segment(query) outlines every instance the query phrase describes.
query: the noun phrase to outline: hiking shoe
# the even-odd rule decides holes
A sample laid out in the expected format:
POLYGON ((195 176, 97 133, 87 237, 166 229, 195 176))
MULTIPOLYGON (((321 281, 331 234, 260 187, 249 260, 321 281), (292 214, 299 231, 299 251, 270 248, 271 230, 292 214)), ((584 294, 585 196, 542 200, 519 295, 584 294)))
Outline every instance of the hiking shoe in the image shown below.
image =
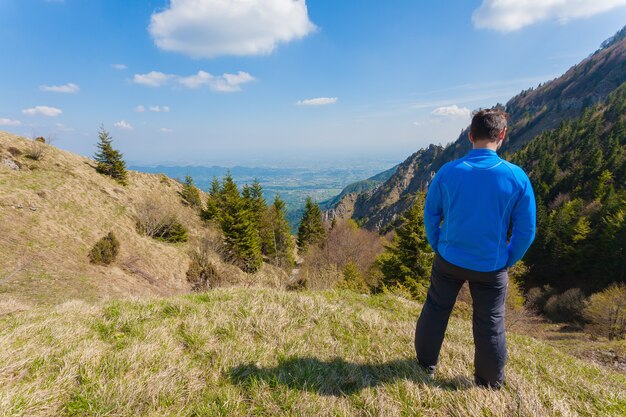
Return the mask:
POLYGON ((476 377, 475 376, 475 381, 476 385, 482 388, 490 389, 492 390, 496 390, 496 391, 501 389, 504 382, 500 382, 490 383, 481 379, 482 378, 476 377))
POLYGON ((434 381, 435 366, 423 366, 422 364, 418 363, 419 367, 425 375, 425 379, 429 381, 434 381))

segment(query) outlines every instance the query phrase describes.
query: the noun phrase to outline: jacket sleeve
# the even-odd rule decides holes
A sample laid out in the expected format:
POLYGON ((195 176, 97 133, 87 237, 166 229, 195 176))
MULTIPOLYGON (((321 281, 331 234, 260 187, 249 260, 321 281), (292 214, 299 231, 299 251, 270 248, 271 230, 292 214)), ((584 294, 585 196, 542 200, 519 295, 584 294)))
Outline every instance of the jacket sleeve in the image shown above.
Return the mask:
POLYGON ((508 258, 506 266, 509 267, 513 265, 522 258, 535 238, 536 220, 536 204, 532 186, 528 177, 524 174, 523 179, 522 192, 512 212, 512 233, 510 241, 508 245, 508 258))
POLYGON ((439 173, 434 177, 429 186, 424 207, 424 222, 427 240, 435 253, 438 253, 437 248, 440 232, 440 225, 443 213, 442 208, 442 198, 439 181, 440 177, 439 173))

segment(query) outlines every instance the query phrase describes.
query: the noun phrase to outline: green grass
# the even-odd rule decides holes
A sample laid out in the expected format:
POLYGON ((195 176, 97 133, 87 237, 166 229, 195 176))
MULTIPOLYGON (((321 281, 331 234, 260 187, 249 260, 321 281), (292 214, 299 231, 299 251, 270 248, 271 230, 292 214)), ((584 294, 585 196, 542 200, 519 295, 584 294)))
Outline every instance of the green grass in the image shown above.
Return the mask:
POLYGON ((500 392, 476 388, 471 381, 473 352, 470 322, 452 318, 435 381, 428 381, 415 364, 413 353, 413 332, 420 305, 391 295, 363 296, 348 292, 316 292, 292 293, 270 290, 232 288, 179 297, 125 301, 117 300, 96 304, 74 301, 54 307, 43 307, 0 317, 0 416, 366 416, 623 416, 626 411, 626 377, 584 362, 536 340, 519 335, 509 334, 509 360, 506 371, 507 385, 500 392))

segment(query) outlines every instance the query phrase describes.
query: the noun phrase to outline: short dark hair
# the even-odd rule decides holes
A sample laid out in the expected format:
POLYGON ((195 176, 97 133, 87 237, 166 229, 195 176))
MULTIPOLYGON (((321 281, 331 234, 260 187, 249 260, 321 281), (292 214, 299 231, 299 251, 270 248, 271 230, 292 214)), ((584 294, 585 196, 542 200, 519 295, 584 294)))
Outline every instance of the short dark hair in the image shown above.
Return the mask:
POLYGON ((499 108, 495 108, 493 109, 483 109, 475 113, 472 119, 470 130, 474 140, 480 140, 497 141, 499 135, 507 126, 508 114, 503 110, 499 108))

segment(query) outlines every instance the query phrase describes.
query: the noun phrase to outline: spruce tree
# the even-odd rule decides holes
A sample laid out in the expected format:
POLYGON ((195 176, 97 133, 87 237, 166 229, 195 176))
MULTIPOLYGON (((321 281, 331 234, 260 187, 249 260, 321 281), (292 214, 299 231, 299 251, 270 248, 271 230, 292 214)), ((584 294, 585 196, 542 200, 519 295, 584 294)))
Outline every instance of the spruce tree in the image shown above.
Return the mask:
POLYGON ((246 202, 239 192, 232 177, 229 172, 223 180, 220 192, 221 208, 219 216, 219 221, 224 237, 227 254, 231 261, 239 266, 243 271, 251 273, 257 271, 260 267, 262 263, 261 245, 258 230, 255 226, 252 212, 247 206, 246 202))
POLYGON ((402 227, 398 228, 391 244, 387 246, 385 252, 376 260, 383 276, 381 284, 388 288, 399 286, 409 290, 414 297, 419 299, 425 296, 425 289, 427 285, 434 255, 427 241, 424 228, 423 211, 425 196, 424 192, 419 192, 412 207, 404 214, 402 227))
POLYGON ((326 230, 322 221, 322 214, 318 204, 314 202, 310 196, 306 200, 304 212, 301 221, 298 231, 297 243, 299 251, 304 252, 309 245, 321 245, 324 241, 326 237, 326 230))
POLYGON ((294 264, 294 258, 293 254, 294 248, 294 243, 290 231, 290 227, 286 217, 285 202, 276 194, 273 204, 267 209, 262 223, 261 232, 261 236, 263 252, 273 265, 286 269, 291 269, 294 264))
POLYGON ((221 195, 221 189, 219 181, 217 177, 214 177, 211 183, 211 187, 208 195, 205 207, 201 211, 201 218, 205 221, 209 221, 214 220, 218 221, 218 217, 220 212, 221 205, 220 201, 221 195))
POLYGON ((102 174, 110 176, 122 185, 127 185, 127 174, 125 162, 123 159, 123 155, 117 150, 113 149, 112 144, 112 138, 102 125, 99 132, 99 143, 96 145, 98 149, 94 156, 94 158, 97 163, 96 171, 102 174))
POLYGON ((261 227, 261 224, 267 210, 267 205, 265 200, 263 196, 263 190, 261 185, 257 178, 255 179, 252 185, 249 189, 250 193, 251 209, 252 211, 258 226, 261 227))
POLYGON ((200 194, 198 189, 195 185, 192 176, 187 175, 183 184, 183 188, 180 194, 185 204, 198 209, 201 205, 201 199, 200 194))

